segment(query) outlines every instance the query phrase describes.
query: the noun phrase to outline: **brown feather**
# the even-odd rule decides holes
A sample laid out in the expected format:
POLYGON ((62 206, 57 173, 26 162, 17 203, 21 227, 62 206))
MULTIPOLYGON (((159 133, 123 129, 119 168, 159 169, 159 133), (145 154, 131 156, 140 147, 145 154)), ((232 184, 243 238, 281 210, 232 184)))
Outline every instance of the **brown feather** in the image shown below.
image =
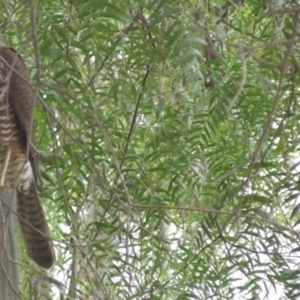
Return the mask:
POLYGON ((46 269, 50 268, 53 264, 55 260, 55 255, 53 246, 52 241, 50 238, 50 234, 47 222, 44 213, 43 209, 38 198, 35 183, 33 182, 30 187, 29 193, 26 195, 18 192, 17 195, 18 203, 17 207, 17 211, 23 235, 28 256, 37 264, 41 267, 46 269))
POLYGON ((32 140, 32 122, 34 103, 34 94, 29 82, 29 75, 23 60, 14 49, 6 47, 0 47, 0 75, 3 77, 8 77, 8 89, 0 99, 0 108, 7 107, 6 110, 0 110, 0 167, 3 168, 3 164, 8 147, 12 153, 4 183, 17 190, 17 210, 28 256, 34 260, 41 267, 46 268, 50 268, 53 264, 55 260, 55 254, 53 244, 50 237, 49 228, 45 217, 44 212, 39 200, 36 188, 37 169, 36 156, 33 151, 32 140), (22 181, 18 182, 17 177, 21 174, 27 174, 24 167, 19 167, 23 160, 24 165, 29 161, 33 173, 33 177, 30 182, 27 189, 23 188, 22 181), (6 137, 11 135, 11 141, 7 142, 6 137), (1 129, 1 122, 7 122, 2 125, 1 129))

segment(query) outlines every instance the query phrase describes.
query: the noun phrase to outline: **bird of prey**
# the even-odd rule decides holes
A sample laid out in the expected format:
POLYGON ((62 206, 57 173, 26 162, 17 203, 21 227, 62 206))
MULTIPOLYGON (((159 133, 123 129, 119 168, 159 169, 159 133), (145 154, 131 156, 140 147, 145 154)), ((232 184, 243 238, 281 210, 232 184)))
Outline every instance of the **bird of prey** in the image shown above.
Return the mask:
POLYGON ((50 237, 49 229, 42 206, 39 199, 36 186, 37 174, 37 152, 34 147, 32 142, 33 138, 33 128, 32 124, 34 103, 35 101, 34 93, 29 82, 29 75, 24 62, 20 55, 12 48, 4 46, 0 46, 0 177, 0 188, 7 187, 16 190, 17 206, 17 214, 23 235, 28 256, 39 266, 47 269, 51 267, 55 260, 55 255, 53 243, 50 237))

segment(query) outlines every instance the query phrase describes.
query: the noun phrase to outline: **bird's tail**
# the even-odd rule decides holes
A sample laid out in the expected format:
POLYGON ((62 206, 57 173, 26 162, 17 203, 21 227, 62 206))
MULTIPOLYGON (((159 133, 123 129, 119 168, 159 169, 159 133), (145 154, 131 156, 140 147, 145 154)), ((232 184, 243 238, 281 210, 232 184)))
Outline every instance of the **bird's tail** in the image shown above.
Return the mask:
POLYGON ((48 226, 43 209, 39 200, 36 187, 35 180, 31 181, 29 190, 28 194, 17 192, 17 211, 26 248, 28 255, 35 263, 41 267, 46 269, 50 268, 53 264, 55 260, 55 254, 52 240, 51 240, 48 226))

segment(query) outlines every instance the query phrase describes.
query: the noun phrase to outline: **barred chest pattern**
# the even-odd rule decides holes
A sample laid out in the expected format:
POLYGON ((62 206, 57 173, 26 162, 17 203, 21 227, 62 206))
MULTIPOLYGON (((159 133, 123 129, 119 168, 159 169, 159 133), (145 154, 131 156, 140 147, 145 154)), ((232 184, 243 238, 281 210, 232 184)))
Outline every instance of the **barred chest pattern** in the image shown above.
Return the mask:
POLYGON ((21 57, 14 49, 0 45, 0 176, 0 185, 4 185, 16 189, 17 213, 28 256, 39 266, 47 269, 51 267, 55 260, 55 253, 49 230, 48 224, 41 204, 39 198, 36 186, 36 174, 37 164, 35 155, 32 145, 32 124, 34 103, 35 97, 31 86, 28 72, 25 64, 21 57))
POLYGON ((26 161, 26 156, 25 154, 26 150, 20 140, 24 138, 20 133, 20 125, 16 114, 12 104, 8 97, 8 92, 9 74, 2 61, 0 64, 0 71, 1 69, 0 78, 0 173, 2 174, 8 149, 12 150, 9 160, 5 177, 5 185, 15 189, 19 192, 26 194, 29 192, 29 188, 33 178, 33 172, 29 161, 26 161))

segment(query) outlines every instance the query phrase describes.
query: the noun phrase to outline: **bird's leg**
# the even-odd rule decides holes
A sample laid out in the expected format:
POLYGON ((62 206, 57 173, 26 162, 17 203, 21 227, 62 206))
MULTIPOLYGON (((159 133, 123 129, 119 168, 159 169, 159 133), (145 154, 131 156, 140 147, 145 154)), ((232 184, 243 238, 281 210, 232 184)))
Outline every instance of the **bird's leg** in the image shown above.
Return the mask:
POLYGON ((1 186, 3 187, 4 185, 5 177, 7 170, 9 162, 11 155, 11 150, 8 146, 8 149, 6 155, 4 164, 1 176, 0 185, 1 186))

